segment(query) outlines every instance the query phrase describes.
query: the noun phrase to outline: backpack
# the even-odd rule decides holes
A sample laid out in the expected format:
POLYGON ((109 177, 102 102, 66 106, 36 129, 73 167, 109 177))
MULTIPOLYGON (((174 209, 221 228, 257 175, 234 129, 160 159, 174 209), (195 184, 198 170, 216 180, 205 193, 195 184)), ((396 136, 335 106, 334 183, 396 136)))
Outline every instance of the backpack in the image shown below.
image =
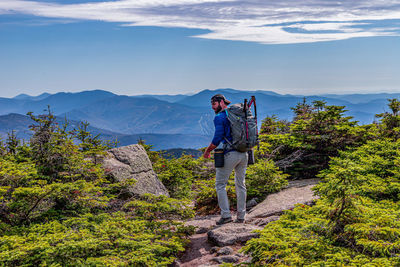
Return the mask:
POLYGON ((258 144, 258 131, 257 127, 256 118, 252 115, 251 110, 247 107, 245 112, 244 108, 247 104, 245 101, 245 105, 242 103, 234 104, 230 105, 225 111, 231 126, 232 142, 231 142, 225 138, 228 144, 234 149, 240 152, 246 152, 251 149, 258 144))

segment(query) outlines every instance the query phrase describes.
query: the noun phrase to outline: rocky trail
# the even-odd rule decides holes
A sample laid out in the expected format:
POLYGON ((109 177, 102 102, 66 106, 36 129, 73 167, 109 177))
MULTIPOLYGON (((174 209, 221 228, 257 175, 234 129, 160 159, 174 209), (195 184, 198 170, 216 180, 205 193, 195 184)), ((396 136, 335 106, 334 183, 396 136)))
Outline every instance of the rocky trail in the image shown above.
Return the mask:
POLYGON ((305 180, 296 180, 289 183, 288 187, 277 193, 271 194, 261 203, 256 204, 254 200, 249 200, 248 205, 249 211, 246 217, 246 222, 242 224, 232 222, 221 226, 216 226, 215 222, 219 219, 218 215, 198 217, 185 223, 196 227, 196 233, 190 237, 191 242, 188 248, 178 261, 175 262, 175 266, 183 267, 196 266, 218 266, 224 262, 231 263, 250 262, 252 258, 239 252, 240 248, 250 239, 258 236, 253 230, 261 229, 270 222, 277 220, 282 213, 286 210, 293 209, 296 204, 310 204, 317 198, 311 189, 319 180, 317 179, 309 179, 305 180))
MULTIPOLYGON (((173 264, 180 267, 195 266, 217 266, 222 263, 227 262, 237 263, 251 261, 250 257, 240 253, 239 250, 248 240, 258 236, 253 231, 257 229, 261 229, 270 222, 277 220, 282 213, 286 210, 293 209, 296 204, 310 204, 317 198, 311 189, 318 181, 317 179, 309 179, 291 181, 288 187, 277 193, 271 194, 263 201, 260 203, 253 199, 248 202, 248 212, 245 224, 231 223, 220 226, 216 226, 216 222, 220 216, 210 216, 198 217, 185 223, 188 225, 192 225, 196 227, 196 233, 190 237, 191 242, 188 248, 182 256, 173 264)), ((140 145, 136 144, 109 150, 105 158, 102 163, 106 173, 112 177, 117 181, 123 181, 129 178, 133 178, 137 181, 133 186, 129 186, 124 194, 128 197, 150 193, 156 195, 162 195, 169 196, 168 191, 158 178, 154 171, 150 160, 144 148, 140 145)))

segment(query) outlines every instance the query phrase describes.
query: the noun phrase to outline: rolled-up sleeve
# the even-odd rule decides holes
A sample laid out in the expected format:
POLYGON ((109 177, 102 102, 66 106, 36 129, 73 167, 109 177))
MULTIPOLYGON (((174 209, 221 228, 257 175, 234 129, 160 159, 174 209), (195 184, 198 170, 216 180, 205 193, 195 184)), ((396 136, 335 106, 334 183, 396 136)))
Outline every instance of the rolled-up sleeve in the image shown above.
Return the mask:
POLYGON ((224 131, 225 131, 223 123, 223 118, 220 116, 216 116, 214 119, 215 131, 214 136, 212 140, 212 144, 216 145, 217 147, 224 138, 224 131))

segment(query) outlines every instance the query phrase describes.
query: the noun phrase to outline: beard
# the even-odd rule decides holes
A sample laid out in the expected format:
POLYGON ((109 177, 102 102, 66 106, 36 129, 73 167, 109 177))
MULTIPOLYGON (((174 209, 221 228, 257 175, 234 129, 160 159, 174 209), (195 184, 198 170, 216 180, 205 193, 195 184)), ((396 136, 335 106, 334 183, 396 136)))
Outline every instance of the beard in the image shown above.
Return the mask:
POLYGON ((215 111, 214 109, 216 115, 217 114, 222 110, 222 109, 221 105, 218 103, 218 107, 215 111))

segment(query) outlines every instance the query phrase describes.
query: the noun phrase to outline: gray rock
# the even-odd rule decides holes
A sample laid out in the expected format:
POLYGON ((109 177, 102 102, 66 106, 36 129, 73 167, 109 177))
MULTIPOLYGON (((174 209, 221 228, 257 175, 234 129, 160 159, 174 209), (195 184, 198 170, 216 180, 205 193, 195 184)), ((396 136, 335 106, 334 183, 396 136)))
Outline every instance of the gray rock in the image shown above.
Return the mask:
POLYGON ((133 186, 129 186, 126 193, 128 197, 136 195, 140 196, 146 193, 150 193, 156 195, 162 195, 169 196, 167 189, 157 177, 154 171, 153 171, 151 163, 144 148, 139 144, 132 145, 116 148, 109 150, 103 160, 102 164, 107 174, 117 181, 123 181, 127 179, 133 178, 137 181, 133 186))
POLYGON ((216 253, 220 248, 216 246, 215 246, 211 248, 210 251, 211 254, 216 253))
POLYGON ((196 234, 200 234, 208 232, 211 228, 215 227, 215 224, 217 220, 218 220, 220 216, 216 215, 210 215, 208 216, 198 217, 192 220, 188 221, 185 222, 185 226, 194 226, 196 229, 196 234))
POLYGON ((208 233, 208 240, 222 247, 232 245, 236 243, 243 243, 247 241, 252 238, 258 237, 260 233, 254 233, 253 230, 261 230, 262 228, 254 225, 246 224, 226 224, 211 230, 208 233))
POLYGON ((213 258, 212 260, 220 264, 225 263, 235 263, 239 261, 239 257, 235 256, 228 255, 230 256, 222 256, 213 258))
POLYGON ((196 231, 195 233, 197 234, 201 234, 206 233, 208 232, 209 228, 205 227, 199 227, 196 231))
POLYGON ((247 201, 246 205, 246 209, 249 210, 258 204, 257 199, 258 198, 254 198, 252 199, 248 201, 247 201))
POLYGON ((278 220, 280 216, 269 216, 271 217, 263 218, 257 218, 252 221, 252 225, 253 224, 260 226, 264 226, 273 221, 274 221, 278 220))
POLYGON ((297 203, 304 204, 309 203, 314 200, 319 198, 314 195, 311 189, 314 185, 307 185, 302 187, 294 187, 286 189, 274 194, 269 195, 266 199, 251 210, 248 214, 246 218, 247 222, 252 222, 259 218, 266 218, 272 216, 280 215, 285 210, 293 209, 297 203))
POLYGON ((223 255, 231 255, 233 253, 233 249, 230 247, 224 247, 220 248, 217 252, 217 254, 218 256, 223 255))

